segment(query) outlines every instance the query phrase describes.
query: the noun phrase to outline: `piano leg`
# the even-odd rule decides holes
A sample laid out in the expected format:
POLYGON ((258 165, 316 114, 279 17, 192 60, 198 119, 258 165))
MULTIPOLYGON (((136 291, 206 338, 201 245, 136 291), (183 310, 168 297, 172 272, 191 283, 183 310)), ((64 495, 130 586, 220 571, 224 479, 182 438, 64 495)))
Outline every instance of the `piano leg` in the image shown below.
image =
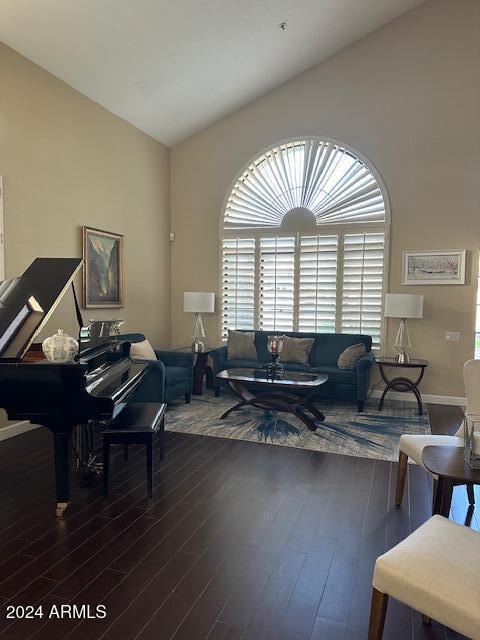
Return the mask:
POLYGON ((71 471, 71 428, 65 431, 53 431, 54 445, 55 476, 56 480, 56 494, 57 498, 56 515, 61 518, 68 505, 70 497, 71 471))

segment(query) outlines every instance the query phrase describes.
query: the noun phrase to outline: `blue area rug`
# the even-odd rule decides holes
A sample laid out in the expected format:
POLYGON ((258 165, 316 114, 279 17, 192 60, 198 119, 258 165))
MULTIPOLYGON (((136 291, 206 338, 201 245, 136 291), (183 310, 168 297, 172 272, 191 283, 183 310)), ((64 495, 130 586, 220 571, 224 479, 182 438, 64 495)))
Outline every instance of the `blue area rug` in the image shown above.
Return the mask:
POLYGON ((326 401, 317 403, 318 408, 325 416, 325 423, 319 423, 316 431, 312 432, 292 414, 260 410, 253 407, 243 407, 223 420, 218 418, 237 401, 235 396, 225 393, 217 399, 208 392, 202 396, 193 396, 190 405, 177 401, 168 406, 166 421, 166 429, 171 431, 265 443, 347 455, 385 460, 398 460, 398 440, 402 434, 430 434, 428 415, 418 416, 416 403, 387 400, 382 412, 378 412, 378 400, 371 399, 366 402, 364 413, 357 413, 356 404, 343 401, 326 401))

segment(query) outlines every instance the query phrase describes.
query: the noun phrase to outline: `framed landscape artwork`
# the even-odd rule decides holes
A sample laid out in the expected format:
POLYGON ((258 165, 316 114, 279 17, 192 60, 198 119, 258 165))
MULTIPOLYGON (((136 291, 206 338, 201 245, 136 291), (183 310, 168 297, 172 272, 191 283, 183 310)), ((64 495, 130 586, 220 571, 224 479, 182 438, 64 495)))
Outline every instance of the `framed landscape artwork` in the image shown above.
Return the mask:
POLYGON ((83 280, 84 308, 118 308, 123 306, 123 293, 124 239, 122 235, 83 226, 83 257, 84 261, 83 280))
POLYGON ((465 268, 466 250, 434 250, 430 251, 403 251, 403 264, 402 268, 404 285, 414 285, 465 284, 465 268))

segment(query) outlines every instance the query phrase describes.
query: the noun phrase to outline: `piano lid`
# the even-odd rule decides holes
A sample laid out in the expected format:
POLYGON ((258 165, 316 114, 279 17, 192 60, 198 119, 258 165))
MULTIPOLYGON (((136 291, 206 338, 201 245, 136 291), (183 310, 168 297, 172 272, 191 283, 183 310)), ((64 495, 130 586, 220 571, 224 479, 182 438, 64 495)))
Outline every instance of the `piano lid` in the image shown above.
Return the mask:
POLYGON ((26 352, 53 312, 82 265, 82 258, 37 258, 20 277, 0 283, 0 358, 21 358, 26 352))

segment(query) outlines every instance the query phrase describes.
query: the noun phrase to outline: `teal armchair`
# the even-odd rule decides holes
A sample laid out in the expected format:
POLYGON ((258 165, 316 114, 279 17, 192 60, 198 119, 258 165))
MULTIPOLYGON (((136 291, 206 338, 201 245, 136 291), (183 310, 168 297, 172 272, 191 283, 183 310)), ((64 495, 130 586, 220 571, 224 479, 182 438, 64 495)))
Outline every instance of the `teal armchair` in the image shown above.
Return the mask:
MULTIPOLYGON (((170 402, 178 397, 183 395, 188 404, 191 398, 193 379, 193 369, 194 355, 190 352, 179 352, 163 350, 155 350, 157 361, 148 361, 148 370, 144 380, 137 389, 132 399, 133 402, 170 402)), ((145 335, 138 333, 118 335, 118 339, 129 341, 133 343, 145 340, 145 335)))

